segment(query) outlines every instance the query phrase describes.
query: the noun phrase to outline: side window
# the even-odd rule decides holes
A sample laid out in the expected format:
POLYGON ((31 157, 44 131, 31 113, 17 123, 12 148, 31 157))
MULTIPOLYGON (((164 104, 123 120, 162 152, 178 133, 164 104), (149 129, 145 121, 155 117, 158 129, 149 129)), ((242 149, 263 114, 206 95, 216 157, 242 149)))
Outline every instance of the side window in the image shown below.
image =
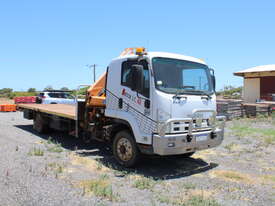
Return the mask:
POLYGON ((128 87, 130 87, 130 81, 131 83, 130 74, 131 66, 135 63, 127 61, 122 63, 121 78, 121 85, 128 87))
POLYGON ((144 84, 143 88, 144 88, 143 92, 141 92, 142 95, 148 98, 149 98, 150 84, 149 72, 148 67, 148 63, 144 60, 138 63, 137 61, 126 61, 122 63, 121 78, 121 85, 128 87, 130 87, 131 80, 130 75, 131 68, 133 64, 139 64, 143 65, 144 70, 143 74, 144 80, 144 84))
POLYGON ((150 81, 149 75, 148 64, 147 67, 144 67, 143 75, 144 79, 144 84, 143 88, 144 88, 142 93, 145 97, 149 98, 150 94, 149 96, 150 92, 149 93, 150 89, 150 83, 149 79, 150 81))

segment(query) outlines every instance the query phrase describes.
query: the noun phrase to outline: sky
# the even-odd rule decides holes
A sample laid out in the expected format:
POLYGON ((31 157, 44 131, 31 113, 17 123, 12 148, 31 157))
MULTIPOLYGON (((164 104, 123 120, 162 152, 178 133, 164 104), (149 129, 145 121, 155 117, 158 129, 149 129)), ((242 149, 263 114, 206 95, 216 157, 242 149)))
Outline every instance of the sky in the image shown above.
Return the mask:
POLYGON ((260 65, 275 64, 275 0, 232 0, 228 1, 212 0, 172 0, 168 1, 152 0, 124 1, 120 0, 112 1, 103 0, 99 1, 87 0, 49 0, 45 1, 29 0, 0 0, 0 88, 12 88, 17 91, 23 91, 33 87, 38 90, 42 90, 49 85, 57 89, 65 86, 74 89, 81 84, 91 84, 93 80, 92 70, 85 66, 89 64, 97 64, 97 77, 104 71, 111 60, 119 55, 125 48, 144 46, 149 51, 159 51, 177 53, 204 59, 210 67, 215 69, 218 90, 222 89, 225 85, 242 86, 242 78, 233 76, 233 72, 260 65))

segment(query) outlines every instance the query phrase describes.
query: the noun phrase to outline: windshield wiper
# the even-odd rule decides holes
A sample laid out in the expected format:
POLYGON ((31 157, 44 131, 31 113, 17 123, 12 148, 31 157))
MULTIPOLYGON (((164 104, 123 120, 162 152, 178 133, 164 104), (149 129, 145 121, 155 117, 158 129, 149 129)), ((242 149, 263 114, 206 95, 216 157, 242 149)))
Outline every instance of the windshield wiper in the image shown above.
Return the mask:
POLYGON ((208 93, 202 90, 186 90, 180 93, 177 93, 177 95, 180 94, 189 94, 187 93, 191 94, 195 92, 195 93, 199 93, 203 95, 207 96, 208 99, 212 99, 211 95, 208 93))
POLYGON ((207 92, 200 90, 196 90, 206 96, 210 99, 212 99, 211 94, 210 96, 207 92))
POLYGON ((179 98, 179 95, 186 94, 186 92, 185 91, 181 92, 180 89, 182 88, 178 88, 176 91, 176 94, 172 97, 175 98, 179 98))
POLYGON ((178 97, 180 93, 179 90, 181 89, 177 89, 176 92, 176 94, 172 97, 174 98, 178 98, 178 97))
POLYGON ((180 94, 185 94, 189 92, 187 91, 193 91, 191 90, 185 90, 187 88, 195 89, 195 87, 193 86, 186 85, 184 86, 179 87, 181 88, 177 88, 176 93, 173 97, 177 98, 180 94), (181 89, 183 89, 183 91, 180 92, 181 89))

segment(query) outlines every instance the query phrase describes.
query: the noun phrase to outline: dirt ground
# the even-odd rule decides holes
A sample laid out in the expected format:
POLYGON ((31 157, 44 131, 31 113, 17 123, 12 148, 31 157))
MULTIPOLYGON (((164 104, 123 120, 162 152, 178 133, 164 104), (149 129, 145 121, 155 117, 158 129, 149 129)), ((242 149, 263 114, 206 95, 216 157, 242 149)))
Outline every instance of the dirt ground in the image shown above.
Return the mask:
POLYGON ((222 144, 216 148, 198 152, 190 158, 171 157, 167 158, 153 157, 143 158, 140 164, 135 169, 124 169, 117 165, 112 156, 110 147, 98 142, 92 142, 88 144, 62 133, 55 132, 47 135, 40 135, 32 130, 32 121, 23 119, 21 111, 12 113, 0 113, 0 205, 104 205, 134 205, 139 206, 168 205, 175 206, 187 205, 202 206, 211 205, 215 206, 222 205, 275 205, 275 122, 270 118, 264 118, 236 120, 227 123, 225 139, 222 144))
POLYGON ((0 99, 0 105, 3 104, 14 104, 14 100, 13 99, 1 98, 0 99))

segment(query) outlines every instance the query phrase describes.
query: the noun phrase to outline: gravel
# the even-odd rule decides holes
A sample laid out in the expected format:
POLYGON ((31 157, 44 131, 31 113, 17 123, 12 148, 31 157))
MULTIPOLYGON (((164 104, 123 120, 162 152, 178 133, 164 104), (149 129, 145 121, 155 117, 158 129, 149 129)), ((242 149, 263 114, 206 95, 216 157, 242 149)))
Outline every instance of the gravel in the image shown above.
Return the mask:
MULTIPOLYGON (((207 199, 213 203, 207 205, 275 205, 275 148, 273 144, 266 145, 257 138, 247 136, 243 137, 237 137, 231 129, 236 122, 227 122, 226 137, 222 145, 214 149, 198 152, 191 158, 170 157, 166 158, 152 157, 143 158, 140 164, 134 169, 124 169, 116 164, 108 146, 102 143, 92 142, 87 144, 63 133, 55 132, 45 135, 37 134, 32 128, 32 121, 24 120, 21 112, 0 113, 0 206, 35 205, 126 205, 178 205, 191 204, 190 197, 202 197, 205 204, 207 199), (95 179, 104 185, 111 186, 112 190, 92 190, 92 183, 95 179), (59 150, 51 150, 56 146, 59 150)), ((261 123, 267 128, 275 127, 270 123, 266 121, 261 123)), ((260 127, 258 122, 255 127, 260 127)))

